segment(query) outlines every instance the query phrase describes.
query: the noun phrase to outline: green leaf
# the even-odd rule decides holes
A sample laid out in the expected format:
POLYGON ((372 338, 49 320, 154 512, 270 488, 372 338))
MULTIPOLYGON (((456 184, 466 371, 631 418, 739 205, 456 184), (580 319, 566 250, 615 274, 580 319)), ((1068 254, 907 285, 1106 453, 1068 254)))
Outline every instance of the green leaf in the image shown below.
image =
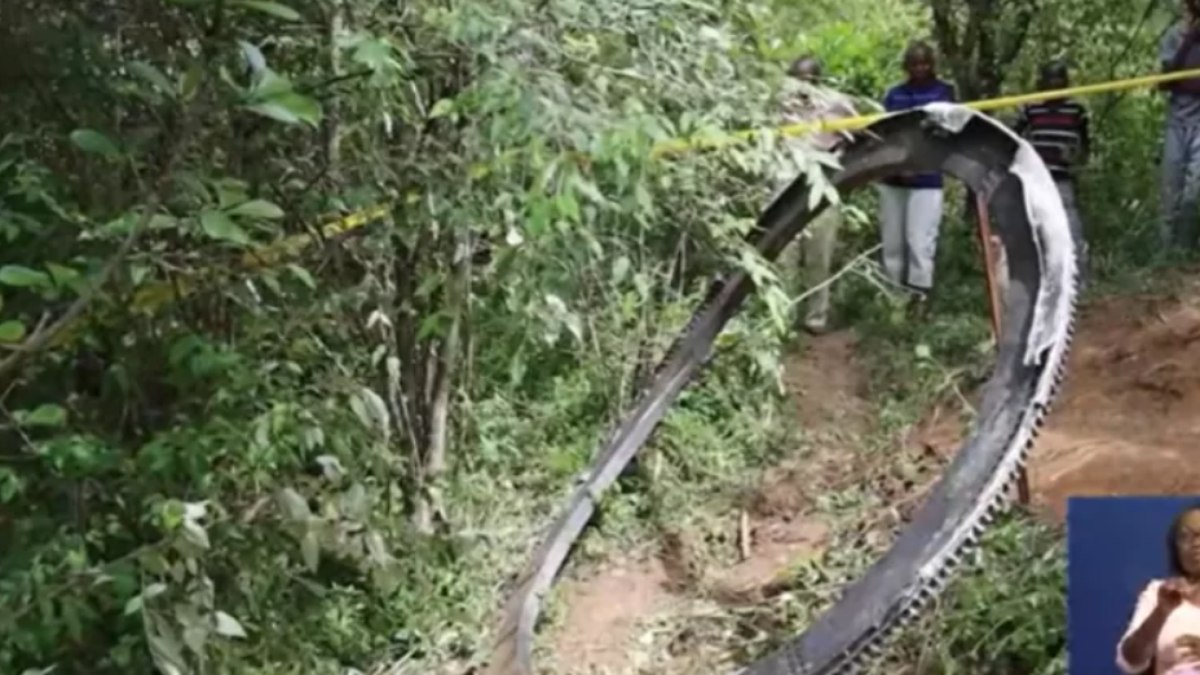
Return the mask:
POLYGON ((80 273, 75 269, 51 262, 47 262, 46 266, 54 283, 59 286, 71 288, 75 286, 81 279, 80 273))
POLYGON ((130 71, 156 88, 167 94, 174 94, 175 89, 168 78, 158 68, 151 64, 143 61, 136 61, 129 64, 130 71))
POLYGON ((577 174, 571 177, 571 184, 589 200, 599 206, 607 206, 609 203, 594 183, 577 174))
POLYGON ((139 613, 142 609, 143 604, 142 593, 138 593, 138 595, 132 597, 129 602, 125 603, 125 616, 139 613))
POLYGON ((229 179, 214 181, 212 186, 218 197, 219 205, 222 210, 227 210, 237 205, 250 200, 246 185, 240 181, 229 179))
POLYGON ((135 286, 140 285, 149 277, 153 270, 153 268, 148 265, 140 264, 131 264, 129 268, 130 279, 135 286))
POLYGON ((189 100, 194 96, 198 89, 203 75, 203 67, 198 63, 193 65, 180 77, 179 88, 180 95, 185 101, 189 100))
POLYGON ((65 424, 67 415, 65 409, 60 406, 53 404, 43 404, 24 417, 22 421, 23 425, 28 426, 53 427, 58 427, 65 424))
POLYGON ((238 638, 244 638, 248 636, 241 624, 233 616, 218 610, 215 614, 215 632, 222 636, 238 638))
POLYGON ((305 285, 311 289, 315 290, 316 286, 315 280, 309 272, 309 271, 304 268, 294 264, 288 264, 287 267, 288 271, 305 285))
MULTIPOLYGON (((190 672, 182 655, 182 647, 173 633, 162 633, 156 634, 147 632, 147 636, 149 643, 151 655, 157 667, 166 675, 183 675, 190 672)), ((171 629, 163 621, 158 627, 160 631, 171 629)))
POLYGON ((386 403, 373 389, 364 386, 359 388, 358 397, 362 402, 363 406, 361 410, 356 408, 355 411, 366 426, 370 427, 376 425, 381 435, 386 440, 390 432, 390 415, 386 403))
POLYGON ((340 496, 340 511, 343 516, 358 521, 366 521, 369 514, 369 504, 365 489, 361 483, 354 483, 340 496))
POLYGON ((625 281, 632 267, 631 260, 626 256, 622 255, 614 261, 612 274, 614 283, 620 284, 625 281))
POLYGON ((208 535, 205 529, 193 520, 185 520, 182 525, 182 534, 185 541, 199 549, 207 551, 210 547, 210 543, 208 535))
POLYGON ((229 215, 263 219, 278 219, 283 217, 284 213, 282 209, 273 203, 265 200, 258 199, 254 199, 238 205, 228 211, 229 215))
POLYGON ((402 66, 393 56, 393 49, 386 41, 378 39, 368 39, 364 38, 357 42, 352 58, 355 62, 363 65, 374 71, 382 71, 386 68, 397 70, 403 70, 402 66))
POLYGON ((156 230, 171 229, 177 227, 179 223, 178 219, 168 214, 156 214, 151 217, 147 226, 151 230, 156 230))
POLYGON ((263 13, 287 20, 292 21, 298 21, 303 18, 297 11, 281 3, 268 0, 239 0, 236 4, 249 8, 257 10, 263 13))
POLYGON ((266 101, 248 106, 249 110, 257 114, 289 124, 303 122, 315 127, 319 124, 321 117, 321 110, 319 105, 315 100, 293 92, 289 92, 272 97, 266 101))
POLYGON ((287 519, 294 522, 306 522, 313 516, 306 500, 297 492, 291 488, 284 488, 277 493, 277 500, 287 519))
POLYGON ((0 466, 0 503, 6 503, 10 502, 19 494, 24 491, 24 481, 14 472, 6 467, 0 466))
POLYGON ((427 116, 431 119, 434 119, 442 117, 454 111, 454 101, 451 99, 439 99, 434 105, 427 116))
POLYGON ((371 567, 370 575, 371 581, 375 588, 382 594, 389 594, 399 587, 404 580, 403 570, 400 565, 393 561, 388 562, 371 567))
POLYGON ((16 287, 29 287, 33 286, 44 287, 51 287, 51 277, 45 273, 22 266, 16 265, 8 265, 0 268, 0 283, 16 287))
POLYGON ((167 585, 157 582, 148 585, 143 592, 136 595, 127 602, 124 609, 124 614, 129 615, 140 612, 144 608, 145 601, 153 599, 167 590, 167 585))
POLYGON ((111 158, 119 155, 119 150, 116 144, 106 136, 97 131, 89 129, 77 129, 70 134, 70 139, 73 143, 84 151, 99 154, 111 158))
POLYGON ((293 92, 293 85, 289 79, 264 66, 262 70, 258 72, 253 85, 251 94, 256 102, 265 101, 272 98, 293 92))
POLYGON ((26 333, 26 328, 22 322, 15 320, 0 323, 0 343, 16 343, 22 340, 26 333))
POLYGON ((247 62, 250 68, 252 73, 262 73, 267 70, 267 66, 265 58, 260 49, 256 46, 240 39, 238 43, 242 50, 243 55, 247 62))
POLYGON ((214 239, 236 243, 242 245, 250 245, 250 239, 244 230, 230 219, 226 214, 219 211, 204 211, 200 217, 200 223, 205 234, 214 239))
POLYGON ((184 627, 182 635, 185 644, 196 656, 203 656, 210 632, 208 626, 182 619, 180 621, 184 627))
POLYGON ((317 532, 311 530, 306 532, 301 541, 301 551, 302 557, 306 566, 310 572, 316 572, 319 566, 320 550, 320 545, 317 532))

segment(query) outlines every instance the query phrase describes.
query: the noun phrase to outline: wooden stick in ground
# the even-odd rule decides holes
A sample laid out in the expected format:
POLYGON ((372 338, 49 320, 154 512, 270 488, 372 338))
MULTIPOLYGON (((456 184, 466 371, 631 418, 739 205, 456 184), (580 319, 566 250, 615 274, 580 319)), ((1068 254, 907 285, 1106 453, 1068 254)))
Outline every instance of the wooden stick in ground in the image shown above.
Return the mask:
MULTIPOLYGON (((985 282, 989 303, 990 315, 994 341, 998 344, 1001 331, 1001 312, 1002 300, 999 295, 1000 291, 996 282, 996 256, 993 246, 987 204, 983 198, 976 196, 978 233, 983 259, 985 282)), ((1018 472, 1016 482, 1018 503, 1024 506, 1030 505, 1030 492, 1027 471, 1023 465, 1018 472)))
POLYGON ((752 554, 751 532, 749 515, 747 511, 743 509, 739 515, 739 526, 738 537, 740 561, 744 562, 750 558, 752 554))
POLYGON ((993 338, 998 343, 1000 337, 1001 321, 1001 300, 996 282, 995 263, 987 204, 982 197, 976 196, 976 203, 978 228, 977 228, 983 259, 985 286, 988 296, 993 338))

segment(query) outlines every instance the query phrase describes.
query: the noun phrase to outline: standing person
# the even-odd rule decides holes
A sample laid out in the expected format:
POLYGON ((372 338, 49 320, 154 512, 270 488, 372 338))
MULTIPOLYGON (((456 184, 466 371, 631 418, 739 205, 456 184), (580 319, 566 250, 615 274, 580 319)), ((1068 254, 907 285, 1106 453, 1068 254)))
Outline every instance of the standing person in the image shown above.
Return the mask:
POLYGON ((1140 594, 1125 632, 1117 646, 1116 663, 1122 672, 1129 674, 1180 675, 1200 672, 1200 505, 1193 505, 1180 512, 1170 527, 1167 538, 1167 550, 1171 576, 1166 579, 1151 580, 1140 594))
MULTIPOLYGON (((1079 256, 1078 266, 1081 284, 1088 274, 1088 250, 1077 202, 1076 175, 1079 169, 1086 164, 1090 156, 1091 147, 1089 114, 1083 105, 1069 98, 1056 98, 1020 107, 1014 130, 1028 140, 1041 157, 1052 175, 1061 197, 1079 256)), ((1069 86, 1069 68, 1063 61, 1057 60, 1043 65, 1037 87, 1043 91, 1064 89, 1069 86)))
MULTIPOLYGON (((782 116, 786 124, 807 123, 856 116, 856 110, 848 97, 820 86, 822 81, 822 65, 816 57, 807 54, 791 64, 782 95, 782 116)), ((801 266, 805 286, 810 288, 827 281, 842 219, 839 203, 827 207, 801 234, 799 245, 790 247, 784 258, 785 264, 801 266), (797 254, 802 260, 793 261, 797 254)), ((783 187, 790 182, 806 161, 805 153, 819 152, 835 152, 842 138, 838 133, 818 132, 785 140, 790 161, 782 166, 778 181, 783 187)), ((830 300, 829 287, 827 283, 815 290, 809 299, 803 318, 803 326, 810 333, 819 334, 827 329, 830 300)))
MULTIPOLYGON (((1195 250, 1198 245, 1197 218, 1197 202, 1200 195, 1200 77, 1162 84, 1162 88, 1169 93, 1162 165, 1162 210, 1160 232, 1162 252, 1168 255, 1175 251, 1195 250)), ((1160 59, 1164 73, 1200 68, 1200 0, 1184 0, 1184 20, 1169 28, 1160 45, 1160 59)))
MULTIPOLYGON (((928 308, 928 295, 932 291, 938 236, 944 208, 943 177, 938 172, 923 174, 908 174, 889 177, 880 182, 880 219, 883 267, 893 281, 915 293, 909 310, 917 315, 924 315, 928 308)), ((915 41, 907 47, 902 60, 907 80, 889 89, 883 100, 885 110, 891 112, 915 108, 936 102, 952 102, 956 100, 955 87, 938 78, 936 71, 936 57, 933 48, 927 42, 915 41)))

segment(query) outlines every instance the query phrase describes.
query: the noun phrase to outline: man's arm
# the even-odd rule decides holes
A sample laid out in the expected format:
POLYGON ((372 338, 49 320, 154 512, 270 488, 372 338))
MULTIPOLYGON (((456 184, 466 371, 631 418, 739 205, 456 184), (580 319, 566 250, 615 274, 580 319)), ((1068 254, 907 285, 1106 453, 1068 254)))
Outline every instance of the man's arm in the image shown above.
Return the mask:
MULTIPOLYGON (((1168 31, 1161 42, 1159 55, 1163 73, 1172 73, 1181 69, 1188 53, 1200 37, 1200 32, 1192 25, 1179 24, 1168 31)), ((1167 82, 1159 85, 1159 89, 1165 91, 1173 90, 1179 82, 1167 82)))
POLYGON ((1081 105, 1080 110, 1080 127, 1079 131, 1080 139, 1080 157, 1079 166, 1085 165, 1089 162, 1091 154, 1091 133, 1090 114, 1087 108, 1081 105))
POLYGON ((895 111, 894 88, 888 88, 882 98, 882 103, 883 107, 886 112, 891 112, 895 111))
POLYGON ((1180 70, 1183 66, 1187 55, 1193 45, 1197 42, 1197 38, 1200 37, 1200 31, 1194 26, 1190 26, 1185 29, 1181 29, 1183 36, 1179 46, 1176 50, 1172 57, 1168 72, 1172 72, 1180 70))
POLYGON ((1019 108, 1013 127, 1013 131, 1018 135, 1023 137, 1029 125, 1028 110, 1027 106, 1024 105, 1019 108))
POLYGON ((1115 663, 1121 671, 1129 675, 1134 675, 1146 672, 1150 667, 1155 655, 1157 638, 1170 611, 1160 607, 1157 601, 1157 591, 1159 583, 1155 582, 1148 585, 1139 596, 1133 614, 1122 637, 1117 646, 1115 663))

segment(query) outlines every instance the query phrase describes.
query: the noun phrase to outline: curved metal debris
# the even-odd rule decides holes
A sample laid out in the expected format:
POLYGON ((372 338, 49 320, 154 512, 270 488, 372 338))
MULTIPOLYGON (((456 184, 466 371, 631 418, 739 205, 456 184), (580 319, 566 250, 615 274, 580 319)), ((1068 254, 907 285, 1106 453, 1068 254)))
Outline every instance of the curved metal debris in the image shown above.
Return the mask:
MULTIPOLYGON (((1063 207, 1050 175, 1031 147, 996 121, 962 106, 942 104, 887 116, 856 135, 844 151, 841 168, 831 179, 843 194, 895 172, 941 170, 960 179, 992 203, 995 230, 1005 246, 1010 276, 996 366, 984 390, 982 407, 967 440, 914 518, 888 552, 805 632, 778 650, 741 671, 744 675, 800 675, 857 672, 868 657, 879 653, 882 641, 891 628, 914 616, 944 585, 950 572, 1002 505, 1056 389, 1068 349, 1076 294, 1075 253, 1063 207)), ((710 356, 714 340, 754 287, 747 275, 739 272, 713 282, 708 295, 661 364, 654 381, 621 424, 604 442, 597 457, 518 579, 503 613, 497 642, 485 671, 486 675, 531 675, 533 638, 543 596, 549 590, 570 549, 592 515, 598 500, 644 443, 688 381, 710 356)), ((761 254, 772 260, 828 203, 807 209, 809 186, 802 176, 782 192, 761 215, 754 241, 761 254)))

